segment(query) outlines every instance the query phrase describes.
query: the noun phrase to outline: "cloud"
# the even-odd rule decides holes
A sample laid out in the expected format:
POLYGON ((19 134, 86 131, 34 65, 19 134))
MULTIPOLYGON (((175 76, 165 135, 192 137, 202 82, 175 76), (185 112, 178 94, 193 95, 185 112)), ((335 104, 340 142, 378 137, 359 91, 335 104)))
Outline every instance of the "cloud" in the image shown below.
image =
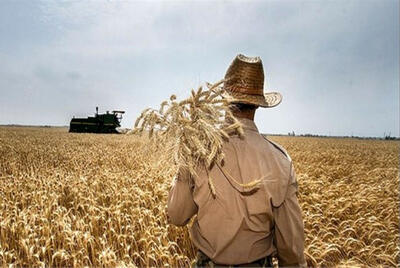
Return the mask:
POLYGON ((68 77, 70 79, 74 80, 78 80, 82 78, 82 75, 80 73, 73 71, 69 71, 66 73, 66 77, 68 77))

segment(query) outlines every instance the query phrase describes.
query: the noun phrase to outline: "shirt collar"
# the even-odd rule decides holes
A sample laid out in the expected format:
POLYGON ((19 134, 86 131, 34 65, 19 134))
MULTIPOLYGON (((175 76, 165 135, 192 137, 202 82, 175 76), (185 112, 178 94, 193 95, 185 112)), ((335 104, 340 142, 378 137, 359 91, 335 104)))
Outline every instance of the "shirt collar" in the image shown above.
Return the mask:
POLYGON ((238 118, 239 121, 243 124, 243 128, 247 130, 258 132, 258 129, 253 120, 248 119, 244 118, 238 118))

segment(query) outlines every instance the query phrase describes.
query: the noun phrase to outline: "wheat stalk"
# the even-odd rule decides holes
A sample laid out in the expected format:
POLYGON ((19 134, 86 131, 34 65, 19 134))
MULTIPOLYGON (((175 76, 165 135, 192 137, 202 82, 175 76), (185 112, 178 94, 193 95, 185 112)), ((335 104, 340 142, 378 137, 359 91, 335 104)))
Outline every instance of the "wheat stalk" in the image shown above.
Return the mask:
POLYGON ((169 151, 176 162, 178 168, 187 168, 192 176, 196 176, 196 170, 201 166, 209 169, 216 163, 221 163, 224 157, 222 150, 223 143, 233 135, 243 136, 243 131, 241 123, 235 118, 229 108, 229 103, 221 96, 224 92, 222 86, 223 80, 213 84, 207 83, 205 91, 203 87, 199 87, 197 91, 192 90, 190 97, 181 101, 177 101, 176 96, 172 95, 169 100, 162 102, 159 109, 145 109, 136 120, 133 133, 149 133, 152 142, 160 144, 169 144, 169 151))

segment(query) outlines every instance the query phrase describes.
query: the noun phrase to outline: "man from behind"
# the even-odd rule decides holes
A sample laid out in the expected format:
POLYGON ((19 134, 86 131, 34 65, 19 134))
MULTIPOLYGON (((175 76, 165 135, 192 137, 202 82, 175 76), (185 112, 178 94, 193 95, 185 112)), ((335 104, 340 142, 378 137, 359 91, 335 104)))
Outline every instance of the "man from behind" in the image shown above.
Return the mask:
POLYGON ((280 266, 305 266, 304 252, 304 231, 300 207, 297 198, 297 183, 292 161, 284 149, 260 134, 254 122, 255 111, 259 107, 273 107, 279 104, 282 98, 278 92, 263 93, 264 75, 262 63, 260 57, 248 57, 239 54, 231 64, 226 73, 224 86, 231 110, 243 125, 244 138, 233 136, 224 144, 223 151, 225 155, 223 164, 216 164, 210 170, 199 169, 195 179, 186 170, 180 170, 170 190, 168 202, 168 215, 171 223, 180 226, 187 224, 192 217, 197 214, 190 229, 192 241, 198 249, 197 267, 225 265, 261 267, 272 266, 272 256, 277 256, 280 266), (215 193, 210 190, 209 177, 213 181, 215 193))

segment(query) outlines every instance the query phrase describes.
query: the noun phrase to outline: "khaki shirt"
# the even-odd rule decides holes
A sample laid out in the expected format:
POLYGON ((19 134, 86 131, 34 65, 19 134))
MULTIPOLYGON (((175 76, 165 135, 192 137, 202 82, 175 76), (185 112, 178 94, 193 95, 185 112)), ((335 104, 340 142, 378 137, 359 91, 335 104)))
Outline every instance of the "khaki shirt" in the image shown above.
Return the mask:
POLYGON ((171 223, 180 226, 187 224, 192 216, 197 215, 192 224, 190 231, 193 244, 217 264, 233 265, 249 263, 269 255, 276 255, 281 266, 301 266, 306 265, 304 257, 304 231, 301 212, 296 195, 297 189, 297 183, 292 162, 284 150, 277 145, 265 139, 259 132, 253 121, 246 119, 241 119, 245 133, 244 138, 234 137, 224 144, 223 150, 225 154, 224 164, 214 166, 210 171, 200 170, 195 178, 184 172, 180 172, 175 180, 169 193, 168 208, 168 215, 171 223), (253 181, 261 179, 261 184, 257 187, 247 188, 240 185, 253 181), (210 191, 209 176, 215 188, 215 195, 210 191))

